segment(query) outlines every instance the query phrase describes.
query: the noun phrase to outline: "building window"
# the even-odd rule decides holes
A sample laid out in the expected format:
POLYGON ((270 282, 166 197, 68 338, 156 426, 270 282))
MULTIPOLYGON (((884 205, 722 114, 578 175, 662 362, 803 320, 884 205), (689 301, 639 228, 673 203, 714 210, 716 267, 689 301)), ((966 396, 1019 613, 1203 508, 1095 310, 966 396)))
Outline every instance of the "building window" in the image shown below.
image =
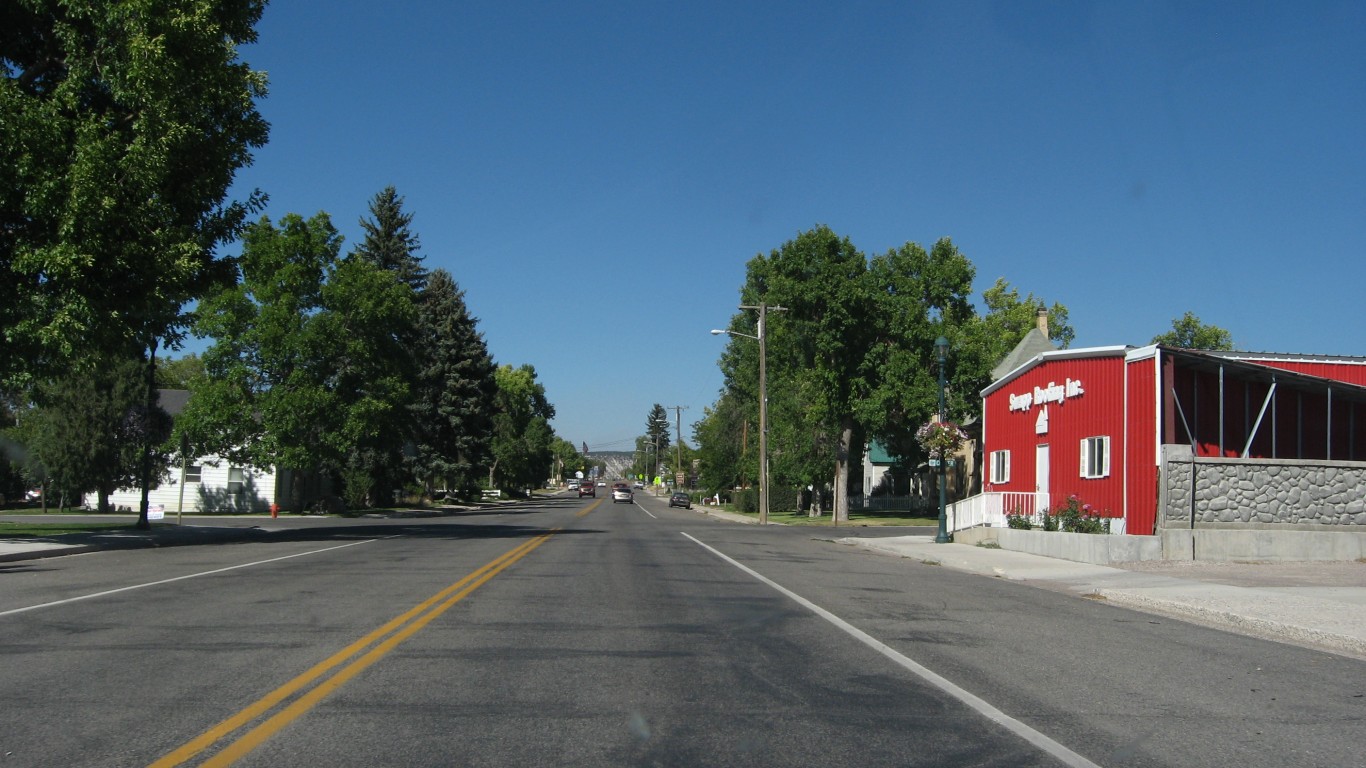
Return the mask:
POLYGON ((1010 454, 1009 450, 999 450, 991 452, 991 467, 990 482, 994 484, 1001 484, 1008 483, 1010 479, 1010 454))
POLYGON ((228 472, 227 493, 235 495, 242 493, 244 486, 244 469, 230 466, 228 472))
POLYGON ((1093 479, 1108 477, 1110 473, 1110 438, 1106 436, 1084 438, 1081 442, 1081 454, 1080 469, 1081 477, 1093 479))
POLYGON ((191 483, 200 483, 202 475, 202 465, 188 465, 185 469, 184 480, 186 484, 191 483))

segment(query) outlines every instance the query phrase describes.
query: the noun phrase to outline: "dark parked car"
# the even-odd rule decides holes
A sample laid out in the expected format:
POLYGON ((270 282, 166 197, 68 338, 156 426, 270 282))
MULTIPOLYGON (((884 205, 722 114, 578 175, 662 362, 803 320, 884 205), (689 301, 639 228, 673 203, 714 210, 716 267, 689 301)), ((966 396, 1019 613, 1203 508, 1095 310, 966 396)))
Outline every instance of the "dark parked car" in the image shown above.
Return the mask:
POLYGON ((668 507, 682 507, 689 510, 691 506, 691 499, 689 494, 682 492, 676 492, 671 495, 668 507))

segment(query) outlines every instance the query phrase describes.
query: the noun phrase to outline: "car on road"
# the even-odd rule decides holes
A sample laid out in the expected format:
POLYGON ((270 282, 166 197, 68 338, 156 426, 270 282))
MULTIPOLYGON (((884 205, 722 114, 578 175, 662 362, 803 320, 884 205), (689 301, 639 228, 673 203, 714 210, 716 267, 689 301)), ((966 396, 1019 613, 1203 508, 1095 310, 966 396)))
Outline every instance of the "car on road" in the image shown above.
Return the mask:
POLYGON ((636 481, 632 486, 636 489, 644 489, 644 483, 641 481, 636 481))
POLYGON ((596 489, 594 485, 591 481, 585 480, 578 485, 578 497, 588 496, 592 496, 596 497, 596 489))
POLYGON ((689 493, 680 492, 676 492, 671 495, 668 505, 670 507, 681 507, 687 509, 691 509, 691 499, 689 493))
POLYGON ((612 488, 612 494, 613 504, 622 501, 629 503, 633 502, 633 493, 632 489, 624 484, 618 484, 612 488))

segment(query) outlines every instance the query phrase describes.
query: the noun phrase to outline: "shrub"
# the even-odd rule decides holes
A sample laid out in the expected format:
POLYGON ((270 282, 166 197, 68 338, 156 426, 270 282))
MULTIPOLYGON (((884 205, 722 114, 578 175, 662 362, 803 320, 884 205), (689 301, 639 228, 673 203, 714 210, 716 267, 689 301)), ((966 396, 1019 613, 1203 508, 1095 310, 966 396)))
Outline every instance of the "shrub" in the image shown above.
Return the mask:
POLYGON ((750 488, 734 492, 733 499, 737 511, 743 513, 757 513, 759 504, 758 492, 757 489, 750 488))
POLYGON ((1065 504, 1054 512, 1056 519, 1055 529, 1059 528, 1065 532, 1071 532, 1095 534, 1108 533, 1109 527, 1108 519, 1104 519, 1090 504, 1083 504, 1076 495, 1071 495, 1065 504))
MULTIPOLYGON (((785 487, 781 488, 769 488, 769 496, 770 512, 796 512, 799 508, 800 501, 797 489, 785 487)), ((756 495, 756 509, 757 507, 757 493, 756 495)))
POLYGON ((1017 529, 1028 530, 1033 528, 1033 524, 1031 520, 1027 515, 1011 513, 1007 515, 1007 526, 1012 529, 1017 529))
POLYGON ((1041 510, 1042 522, 1042 529, 1046 531, 1055 531, 1059 530, 1059 521, 1055 512, 1046 508, 1041 510))

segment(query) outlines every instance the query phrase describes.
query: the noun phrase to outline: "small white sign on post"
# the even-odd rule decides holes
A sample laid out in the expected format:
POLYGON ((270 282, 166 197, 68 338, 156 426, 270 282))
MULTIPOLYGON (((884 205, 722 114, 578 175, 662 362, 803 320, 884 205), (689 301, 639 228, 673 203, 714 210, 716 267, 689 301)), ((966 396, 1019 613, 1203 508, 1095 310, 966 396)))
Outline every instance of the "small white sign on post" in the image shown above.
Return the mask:
POLYGON ((155 505, 149 505, 148 512, 148 520, 163 520, 165 515, 164 505, 157 504, 155 505))

